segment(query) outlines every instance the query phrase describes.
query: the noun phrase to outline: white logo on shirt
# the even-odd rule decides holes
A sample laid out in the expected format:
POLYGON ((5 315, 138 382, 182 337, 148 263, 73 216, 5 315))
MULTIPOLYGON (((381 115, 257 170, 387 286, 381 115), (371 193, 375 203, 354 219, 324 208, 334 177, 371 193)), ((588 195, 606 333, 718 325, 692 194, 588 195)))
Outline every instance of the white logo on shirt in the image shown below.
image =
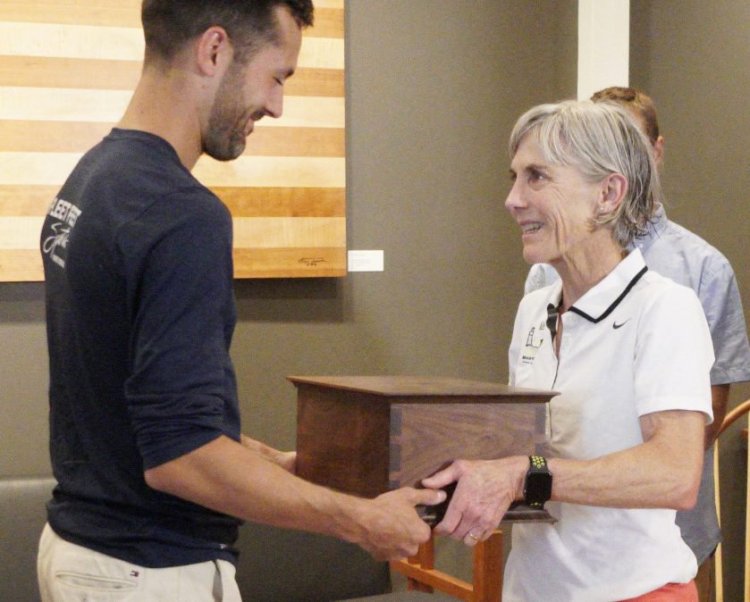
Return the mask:
POLYGON ((72 203, 59 198, 55 198, 50 207, 48 215, 59 220, 58 222, 52 223, 50 227, 53 233, 45 239, 42 245, 42 249, 45 254, 49 255, 50 259, 61 267, 65 268, 65 261, 64 257, 70 232, 75 225, 82 211, 72 203))
POLYGON ((527 336, 526 342, 521 354, 521 363, 529 365, 533 363, 535 359, 538 350, 542 345, 545 340, 541 337, 536 337, 536 327, 532 326, 527 336))

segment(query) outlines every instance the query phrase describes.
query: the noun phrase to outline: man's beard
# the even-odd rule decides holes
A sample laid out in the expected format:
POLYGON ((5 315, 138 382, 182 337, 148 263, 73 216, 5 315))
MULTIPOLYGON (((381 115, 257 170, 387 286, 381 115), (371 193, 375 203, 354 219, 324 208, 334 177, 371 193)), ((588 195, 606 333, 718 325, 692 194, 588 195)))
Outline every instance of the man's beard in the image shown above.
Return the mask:
POLYGON ((207 132, 202 141, 202 151, 218 161, 229 161, 237 158, 243 153, 246 145, 245 126, 246 121, 241 119, 244 111, 240 102, 242 96, 235 78, 236 73, 231 70, 225 74, 224 79, 219 87, 209 119, 207 132))
POLYGON ((233 160, 240 156, 244 151, 246 144, 246 140, 244 130, 235 128, 236 120, 232 119, 222 119, 222 116, 214 112, 209 120, 208 131, 202 142, 203 152, 215 159, 221 161, 228 161, 233 160))

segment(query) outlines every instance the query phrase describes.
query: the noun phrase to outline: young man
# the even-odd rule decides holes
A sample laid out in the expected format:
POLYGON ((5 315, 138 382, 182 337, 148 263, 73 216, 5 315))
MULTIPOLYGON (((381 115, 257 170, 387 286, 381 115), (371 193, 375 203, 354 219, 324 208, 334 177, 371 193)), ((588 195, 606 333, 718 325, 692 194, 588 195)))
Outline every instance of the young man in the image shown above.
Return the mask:
MULTIPOLYGON (((691 287, 699 297, 709 325, 716 359, 711 371, 713 422, 706 427, 704 467, 697 504, 692 510, 677 512, 677 522, 685 540, 697 557, 699 570, 696 580, 701 602, 710 602, 714 595, 713 554, 721 538, 714 499, 713 472, 713 444, 726 411, 730 384, 750 380, 750 354, 742 305, 733 269, 722 253, 694 233, 667 219, 663 206, 644 237, 635 240, 635 247, 640 249, 649 268, 681 284, 691 287)), ((655 106, 652 99, 640 90, 622 87, 610 87, 595 93, 591 99, 596 102, 608 101, 619 103, 630 111, 651 143, 657 164, 661 165, 664 154, 664 138, 660 134, 655 106)), ((531 267, 525 287, 527 293, 552 283, 559 277, 550 265, 538 264, 531 267)))
POLYGON ((294 73, 301 44, 301 29, 313 22, 311 0, 145 0, 141 9, 147 48, 142 76, 122 120, 103 141, 84 156, 54 200, 40 235, 45 267, 50 377, 51 457, 57 482, 40 545, 39 576, 43 601, 62 600, 73 590, 90 601, 107 600, 117 591, 119 600, 240 600, 233 574, 236 551, 232 548, 241 519, 322 533, 357 543, 378 559, 407 556, 430 536, 414 505, 439 503, 443 492, 402 488, 369 501, 337 493, 292 476, 294 458, 241 435, 236 384, 229 348, 236 318, 232 286, 232 221, 224 205, 189 173, 203 152, 222 161, 238 157, 259 118, 281 116, 284 81, 294 73))

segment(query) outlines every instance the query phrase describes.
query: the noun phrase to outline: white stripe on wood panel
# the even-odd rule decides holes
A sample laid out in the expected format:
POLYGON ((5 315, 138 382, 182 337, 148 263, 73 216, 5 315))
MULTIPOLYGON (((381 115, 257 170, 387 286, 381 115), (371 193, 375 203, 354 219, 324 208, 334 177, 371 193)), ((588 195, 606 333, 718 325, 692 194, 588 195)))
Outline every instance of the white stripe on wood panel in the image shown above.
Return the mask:
POLYGON ((302 127, 325 128, 345 128, 345 97, 288 96, 283 99, 283 114, 279 119, 265 118, 260 122, 265 127, 302 127))
MULTIPOLYGON (((93 11, 101 11, 110 12, 115 10, 125 9, 131 11, 140 12, 141 0, 30 0, 26 0, 26 3, 34 6, 36 11, 44 11, 48 5, 78 7, 86 7, 93 11)), ((3 0, 4 4, 6 2, 11 6, 24 2, 24 0, 3 0)), ((318 1, 314 0, 315 6, 318 6, 318 1)))
POLYGON ((302 218, 290 218, 257 217, 253 218, 234 218, 234 244, 239 247, 266 248, 313 247, 321 247, 330 246, 333 241, 345 241, 346 221, 344 217, 334 218, 318 217, 302 218))
POLYGON ((10 22, 67 23, 82 25, 105 26, 121 26, 141 29, 140 9, 141 5, 140 0, 125 0, 116 3, 112 2, 109 6, 101 6, 101 0, 85 0, 85 5, 79 0, 51 0, 31 3, 27 0, 3 0, 0 4, 0 21, 10 22))
POLYGON ((70 58, 79 58, 142 61, 145 46, 141 29, 127 27, 113 27, 40 23, 10 22, 0 22, 0 54, 20 56, 48 56, 70 58))
POLYGON ((280 187, 343 188, 346 180, 345 158, 333 157, 277 157, 243 156, 231 162, 222 162, 203 156, 198 162, 193 172, 196 177, 207 186, 280 187))
POLYGON ((0 157, 0 185, 53 185, 60 186, 66 179, 82 155, 82 153, 41 153, 19 152, 1 152, 0 157))
MULTIPOLYGON (((134 61, 142 62, 145 45, 141 28, 18 22, 0 22, 0 55, 43 57, 78 58, 134 61)), ((344 69, 344 39, 303 37, 298 63, 298 67, 313 68, 344 69)))
POLYGON ((303 37, 301 48, 298 61, 298 67, 343 70, 345 67, 344 39, 332 38, 323 38, 303 37))
POLYGON ((323 8, 344 9, 344 0, 314 0, 313 3, 315 8, 323 8))
MULTIPOLYGON (((120 119, 132 95, 132 91, 78 89, 11 87, 0 87, 0 120, 23 120, 42 121, 46 120, 115 123, 120 119)), ((283 116, 279 119, 265 118, 261 122, 264 127, 290 127, 345 128, 345 99, 340 97, 290 96, 283 99, 283 116)))
POLYGON ((43 121, 47 120, 64 121, 79 121, 113 123, 120 119, 132 96, 132 91, 83 89, 39 88, 15 87, 0 87, 0 120, 22 120, 43 121))
MULTIPOLYGON (((141 0, 50 0, 31 3, 27 0, 3 0, 0 4, 0 20, 5 21, 84 24, 98 26, 126 26, 141 29, 141 0)), ((314 2, 315 10, 315 27, 307 32, 311 35, 319 35, 319 31, 325 29, 325 21, 332 18, 329 13, 343 10, 343 2, 339 0, 318 0, 314 2)))
MULTIPOLYGON (((231 162, 220 162, 204 156, 200 159, 192 173, 206 186, 276 187, 344 188, 345 183, 345 157, 283 157, 243 156, 231 162)), ((0 185, 62 185, 83 153, 66 153, 2 152, 0 156, 0 185)))
POLYGON ((41 230, 44 217, 2 217, 0 220, 0 249, 33 249, 38 248, 41 230))

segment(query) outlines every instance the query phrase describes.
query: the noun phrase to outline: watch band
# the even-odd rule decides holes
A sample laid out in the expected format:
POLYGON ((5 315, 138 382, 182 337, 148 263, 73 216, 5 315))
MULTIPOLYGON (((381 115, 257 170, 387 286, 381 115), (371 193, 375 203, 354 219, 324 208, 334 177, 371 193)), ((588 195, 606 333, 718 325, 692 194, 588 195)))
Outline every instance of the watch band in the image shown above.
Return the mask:
POLYGON ((544 456, 536 455, 529 456, 530 466, 529 470, 538 471, 548 471, 546 459, 544 456))

